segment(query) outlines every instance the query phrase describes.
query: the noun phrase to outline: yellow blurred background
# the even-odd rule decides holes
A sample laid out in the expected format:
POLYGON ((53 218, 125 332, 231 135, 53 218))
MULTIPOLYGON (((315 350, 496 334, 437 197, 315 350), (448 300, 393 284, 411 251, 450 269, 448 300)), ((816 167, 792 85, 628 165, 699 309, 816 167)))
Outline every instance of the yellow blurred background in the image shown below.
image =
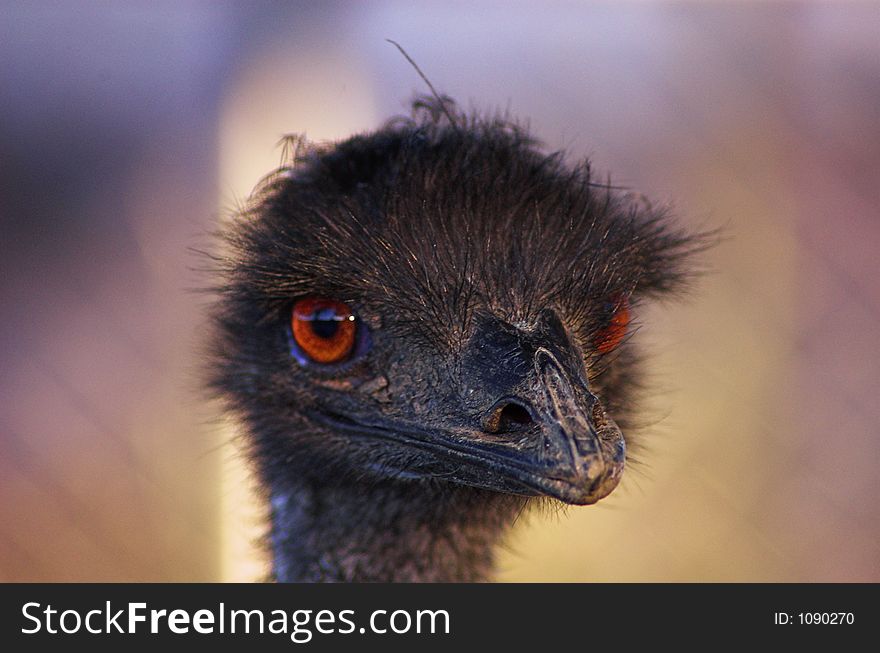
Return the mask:
POLYGON ((201 261, 190 249, 210 246, 206 234, 242 203, 257 180, 280 162, 279 138, 294 131, 319 142, 374 128, 426 88, 386 38, 399 40, 438 87, 467 107, 511 109, 551 148, 591 158, 598 173, 675 207, 684 224, 724 228, 724 241, 703 259, 709 272, 685 303, 651 309, 638 337, 651 358, 650 451, 611 497, 594 507, 535 514, 516 526, 500 559, 500 581, 880 581, 880 279, 880 3, 691 3, 217 2, 35 3, 6 1, 0 12, 0 581, 247 580, 261 578, 266 568, 255 542, 264 526, 232 433, 199 389, 200 344, 204 331, 201 261))

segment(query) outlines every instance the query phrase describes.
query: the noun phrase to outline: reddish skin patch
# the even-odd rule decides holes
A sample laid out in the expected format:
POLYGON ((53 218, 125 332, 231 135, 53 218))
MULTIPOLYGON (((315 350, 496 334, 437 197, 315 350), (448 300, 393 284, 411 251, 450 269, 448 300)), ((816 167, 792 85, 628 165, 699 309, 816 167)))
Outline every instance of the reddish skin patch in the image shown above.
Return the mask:
POLYGON ((598 332, 594 340, 597 351, 602 354, 608 353, 614 350, 622 341, 626 335, 630 317, 628 301, 624 298, 617 298, 614 303, 615 307, 611 318, 607 326, 598 332))
POLYGON ((293 308, 291 322, 293 337, 303 353, 316 363, 327 364, 337 363, 347 358, 351 353, 355 343, 355 323, 351 309, 344 303, 322 298, 305 298, 296 302, 293 308), (328 336, 315 330, 316 322, 332 319, 337 323, 336 331, 328 336))

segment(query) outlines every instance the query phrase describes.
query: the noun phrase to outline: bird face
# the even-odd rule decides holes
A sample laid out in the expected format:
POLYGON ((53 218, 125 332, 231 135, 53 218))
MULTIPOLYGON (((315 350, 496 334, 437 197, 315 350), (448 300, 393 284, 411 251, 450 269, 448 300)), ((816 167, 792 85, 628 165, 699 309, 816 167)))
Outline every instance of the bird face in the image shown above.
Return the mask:
POLYGON ((670 228, 663 213, 636 207, 611 189, 591 183, 588 168, 567 169, 558 155, 543 155, 522 130, 511 123, 474 118, 457 127, 424 120, 400 123, 314 152, 261 189, 253 208, 226 235, 230 247, 217 314, 214 384, 246 426, 263 472, 272 485, 297 477, 324 484, 346 482, 454 483, 514 494, 550 496, 575 505, 593 503, 609 494, 621 479, 628 445, 618 424, 628 416, 635 358, 627 341, 631 310, 644 298, 669 292, 685 278, 682 262, 694 247, 691 238, 670 228))
POLYGON ((369 469, 378 476, 412 479, 435 478, 507 493, 550 496, 575 504, 594 503, 611 492, 618 483, 625 463, 625 438, 589 384, 583 353, 572 341, 555 311, 544 308, 531 324, 514 325, 486 311, 478 312, 459 347, 410 348, 406 337, 382 332, 383 318, 369 320, 378 327, 375 333, 347 307, 324 315, 328 325, 310 315, 314 329, 307 332, 301 325, 303 302, 342 306, 338 301, 306 299, 294 304, 290 345, 297 368, 291 365, 291 375, 303 380, 311 405, 301 411, 310 424, 368 448, 369 469), (324 332, 327 350, 333 351, 341 337, 348 343, 346 357, 327 362, 322 345, 315 345, 316 332, 324 332))

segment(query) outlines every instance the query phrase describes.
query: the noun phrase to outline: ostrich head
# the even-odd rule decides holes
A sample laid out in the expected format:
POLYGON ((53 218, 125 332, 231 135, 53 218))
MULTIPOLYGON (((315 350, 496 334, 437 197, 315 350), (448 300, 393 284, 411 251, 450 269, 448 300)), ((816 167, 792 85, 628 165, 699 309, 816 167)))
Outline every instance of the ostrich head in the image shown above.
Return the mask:
POLYGON ((281 488, 299 486, 348 488, 350 494, 390 485, 414 494, 452 487, 488 494, 552 497, 571 504, 592 504, 615 489, 633 441, 627 432, 638 361, 628 338, 643 300, 675 290, 685 276, 684 261, 694 241, 669 225, 664 214, 592 180, 588 165, 568 167, 560 154, 545 155, 521 127, 501 118, 449 116, 438 102, 419 100, 411 119, 397 119, 378 131, 325 147, 311 147, 261 186, 250 209, 224 234, 229 245, 218 306, 213 383, 244 425, 260 472, 274 497, 281 488))

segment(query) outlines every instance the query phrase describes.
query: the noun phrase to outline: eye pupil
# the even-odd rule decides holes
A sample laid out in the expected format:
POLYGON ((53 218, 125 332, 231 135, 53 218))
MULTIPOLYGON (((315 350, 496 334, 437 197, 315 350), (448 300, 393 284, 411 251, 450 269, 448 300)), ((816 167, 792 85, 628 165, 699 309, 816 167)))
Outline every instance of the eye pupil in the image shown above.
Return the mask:
POLYGON ((319 337, 325 339, 332 339, 339 330, 339 318, 334 309, 321 309, 315 312, 311 325, 312 331, 319 337))

